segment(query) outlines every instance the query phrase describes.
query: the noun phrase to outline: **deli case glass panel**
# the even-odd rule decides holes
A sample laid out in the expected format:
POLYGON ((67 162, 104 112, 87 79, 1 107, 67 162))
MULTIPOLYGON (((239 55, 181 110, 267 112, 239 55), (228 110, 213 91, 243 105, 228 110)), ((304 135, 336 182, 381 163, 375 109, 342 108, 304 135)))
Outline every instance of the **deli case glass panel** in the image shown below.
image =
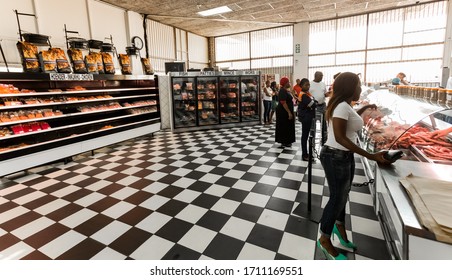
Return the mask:
POLYGON ((196 109, 197 107, 195 91, 195 77, 178 77, 176 78, 172 78, 172 90, 174 114, 174 124, 176 128, 189 127, 196 126, 196 109))
POLYGON ((239 112, 239 99, 240 79, 237 75, 236 77, 219 77, 220 89, 220 97, 219 101, 220 109, 220 116, 222 124, 227 123, 236 123, 240 121, 239 112))
POLYGON ((241 111, 242 122, 251 121, 258 121, 259 119, 258 109, 259 103, 258 104, 259 96, 259 76, 242 76, 241 79, 241 107, 240 105, 241 111))
POLYGON ((360 141, 362 146, 369 151, 374 152, 382 150, 395 149, 401 150, 405 153, 402 159, 443 164, 452 164, 452 109, 448 109, 441 106, 434 102, 425 101, 421 101, 406 97, 402 97, 386 90, 379 90, 369 94, 363 103, 375 104, 379 107, 376 110, 368 109, 361 115, 364 121, 365 127, 360 133, 360 141))
POLYGON ((219 124, 218 107, 218 83, 216 77, 197 77, 197 94, 198 108, 198 122, 199 126, 219 124))

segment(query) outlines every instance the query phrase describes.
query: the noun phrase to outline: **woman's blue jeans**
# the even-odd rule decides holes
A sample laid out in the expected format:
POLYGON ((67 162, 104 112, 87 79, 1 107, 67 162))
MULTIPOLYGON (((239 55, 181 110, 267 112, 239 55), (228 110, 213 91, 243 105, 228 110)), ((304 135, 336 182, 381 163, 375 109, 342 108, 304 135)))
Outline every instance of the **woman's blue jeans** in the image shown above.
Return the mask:
POLYGON ((345 208, 353 180, 355 168, 354 154, 352 152, 333 149, 327 146, 323 146, 320 155, 320 161, 324 169, 325 174, 329 187, 330 197, 324 209, 320 224, 320 230, 322 234, 327 237, 330 237, 335 223, 341 224, 345 224, 345 208))

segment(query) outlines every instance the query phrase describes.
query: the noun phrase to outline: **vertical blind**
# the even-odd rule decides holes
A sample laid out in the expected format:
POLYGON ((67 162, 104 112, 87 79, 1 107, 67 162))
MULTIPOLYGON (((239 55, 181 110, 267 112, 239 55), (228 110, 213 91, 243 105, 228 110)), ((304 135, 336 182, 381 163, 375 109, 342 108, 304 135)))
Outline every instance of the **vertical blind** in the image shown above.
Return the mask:
POLYGON ((309 66, 309 74, 312 78, 315 71, 323 71, 325 83, 331 83, 333 75, 338 72, 348 71, 362 73, 362 78, 367 82, 382 82, 390 80, 399 72, 405 72, 409 81, 413 83, 425 83, 438 82, 441 70, 447 15, 447 1, 441 1, 432 3, 350 17, 319 22, 310 23, 309 66))
POLYGON ((171 62, 176 60, 175 53, 176 45, 173 27, 166 25, 160 23, 152 20, 147 20, 147 27, 148 39, 150 43, 149 54, 152 64, 154 68, 155 72, 165 72, 165 62, 171 62))
POLYGON ((246 69, 259 70, 263 73, 274 74, 278 74, 281 76, 291 76, 293 63, 293 26, 281 27, 226 36, 218 37, 215 38, 215 61, 216 65, 223 69, 227 68, 232 69, 246 69))

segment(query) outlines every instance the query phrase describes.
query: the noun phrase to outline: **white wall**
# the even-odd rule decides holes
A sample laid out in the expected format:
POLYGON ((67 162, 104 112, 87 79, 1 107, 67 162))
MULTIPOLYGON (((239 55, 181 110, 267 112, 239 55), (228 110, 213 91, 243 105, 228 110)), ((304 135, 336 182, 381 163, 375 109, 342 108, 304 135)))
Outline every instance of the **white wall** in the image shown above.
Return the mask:
POLYGON ((90 39, 90 31, 88 23, 88 15, 86 7, 86 0, 34 0, 35 4, 39 33, 50 36, 50 40, 53 47, 57 47, 66 48, 66 43, 65 38, 64 27, 65 23, 67 30, 80 32, 77 34, 68 34, 68 37, 80 37, 90 39), (62 10, 61 7, 70 7, 70 10, 66 9, 62 10))
POLYGON ((293 45, 294 43, 293 49, 294 47, 293 77, 294 81, 291 82, 294 83, 296 79, 308 78, 310 80, 314 77, 308 77, 309 73, 308 70, 309 56, 308 58, 309 52, 309 23, 305 22, 304 23, 294 24, 294 36, 293 45), (296 47, 298 43, 300 52, 297 53, 298 48, 296 47))
MULTIPOLYGON (((12 66, 20 67, 20 57, 16 47, 16 44, 19 39, 19 34, 16 16, 13 10, 18 10, 19 13, 35 14, 35 12, 32 0, 20 0, 10 1, 2 0, 0 12, 0 17, 2 20, 0 26, 0 36, 1 44, 8 62, 12 66)), ((25 16, 20 16, 19 18, 22 30, 32 33, 38 33, 36 21, 35 17, 25 16)), ((0 60, 3 66, 3 58, 0 57, 0 60)))
MULTIPOLYGON (((89 20, 92 35, 91 39, 103 41, 111 35, 113 37, 113 41, 119 53, 125 53, 125 47, 130 45, 126 25, 126 13, 124 9, 119 8, 93 0, 88 0, 89 20)), ((63 0, 70 3, 71 0, 63 0)), ((48 0, 40 0, 44 2, 48 0)), ((63 7, 68 7, 68 5, 63 7)))
MULTIPOLYGON (((106 38, 113 37, 113 41, 118 53, 126 53, 126 46, 130 46, 132 36, 138 36, 144 40, 143 21, 142 15, 113 6, 97 0, 17 0, 11 1, 1 0, 0 17, 3 21, 0 25, 0 41, 9 65, 10 69, 15 67, 18 71, 22 71, 19 53, 15 45, 19 39, 16 17, 12 10, 16 9, 21 13, 36 14, 37 18, 29 16, 20 16, 21 29, 30 33, 37 33, 50 36, 52 46, 66 49, 64 27, 66 23, 67 30, 80 32, 77 34, 68 34, 68 36, 99 40, 109 42, 106 38)), ((155 62, 158 70, 164 71, 164 61, 182 60, 188 62, 187 66, 191 64, 188 59, 196 61, 189 67, 202 68, 196 63, 208 63, 207 38, 188 33, 189 42, 187 46, 187 32, 148 20, 148 44, 151 63, 155 62), (157 57, 160 61, 155 61, 157 57), (177 42, 175 42, 175 33, 177 42)), ((132 57, 133 74, 142 74, 142 67, 138 57, 132 57)), ((0 56, 0 71, 6 71, 1 67, 5 64, 0 56)), ((142 58, 146 56, 145 47, 140 52, 142 58)), ((48 47, 38 47, 44 49, 48 47)))

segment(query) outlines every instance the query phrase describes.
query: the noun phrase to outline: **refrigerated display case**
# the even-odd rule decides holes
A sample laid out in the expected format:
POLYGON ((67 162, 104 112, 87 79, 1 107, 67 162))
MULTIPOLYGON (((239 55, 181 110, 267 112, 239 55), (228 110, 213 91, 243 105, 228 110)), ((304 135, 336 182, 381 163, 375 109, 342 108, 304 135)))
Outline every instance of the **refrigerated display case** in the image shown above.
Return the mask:
POLYGON ((196 118, 197 120, 196 114, 197 102, 196 104, 195 81, 195 77, 178 77, 172 79, 172 88, 174 120, 174 125, 176 128, 189 127, 193 127, 197 125, 196 118))
POLYGON ((255 76, 242 76, 241 79, 241 116, 243 122, 250 121, 259 121, 258 109, 259 105, 258 100, 259 77, 255 76))
POLYGON ((220 91, 220 96, 219 100, 220 108, 220 121, 222 124, 231 123, 236 123, 240 122, 239 107, 240 79, 240 77, 237 76, 233 77, 219 77, 220 91))
MULTIPOLYGON (((206 72, 171 72, 168 79, 171 92, 169 92, 172 108, 170 118, 171 128, 181 130, 192 130, 198 127, 209 128, 213 128, 223 125, 233 125, 242 123, 251 124, 258 124, 260 121, 260 78, 259 71, 226 71, 220 72, 208 71, 206 72)), ((168 95, 162 85, 161 96, 168 95)))
POLYGON ((68 158, 72 156, 136 137, 154 133, 160 130, 160 112, 159 91, 153 76, 137 76, 46 73, 0 73, 0 176, 4 176, 54 161, 68 158))
POLYGON ((448 109, 440 106, 435 102, 414 100, 415 99, 405 98, 384 90, 373 92, 367 96, 367 102, 378 105, 378 110, 367 110, 362 115, 364 120, 365 126, 361 133, 360 138, 363 147, 369 151, 373 152, 381 150, 394 149, 402 150, 405 153, 403 159, 433 163, 452 164, 452 156, 448 155, 452 152, 452 139, 451 134, 441 137, 434 137, 434 131, 447 129, 452 126, 452 109, 448 109))
POLYGON ((198 77, 197 80, 197 94, 196 94, 198 102, 198 122, 199 126, 211 125, 215 125, 219 123, 218 108, 218 79, 215 77, 198 77))
POLYGON ((358 138, 361 147, 371 152, 394 149, 402 150, 404 155, 401 159, 390 165, 379 165, 372 161, 362 158, 365 173, 371 183, 369 186, 377 216, 378 216, 388 248, 394 259, 449 259, 452 254, 452 245, 438 240, 435 235, 424 227, 408 194, 400 182, 411 174, 417 176, 449 182, 452 188, 452 136, 450 132, 452 125, 452 109, 447 109, 433 99, 421 99, 395 94, 386 90, 378 90, 369 94, 363 102, 378 105, 378 110, 366 110, 362 115, 365 125, 358 138), (434 132, 441 131, 447 132, 444 136, 436 137, 434 132))

